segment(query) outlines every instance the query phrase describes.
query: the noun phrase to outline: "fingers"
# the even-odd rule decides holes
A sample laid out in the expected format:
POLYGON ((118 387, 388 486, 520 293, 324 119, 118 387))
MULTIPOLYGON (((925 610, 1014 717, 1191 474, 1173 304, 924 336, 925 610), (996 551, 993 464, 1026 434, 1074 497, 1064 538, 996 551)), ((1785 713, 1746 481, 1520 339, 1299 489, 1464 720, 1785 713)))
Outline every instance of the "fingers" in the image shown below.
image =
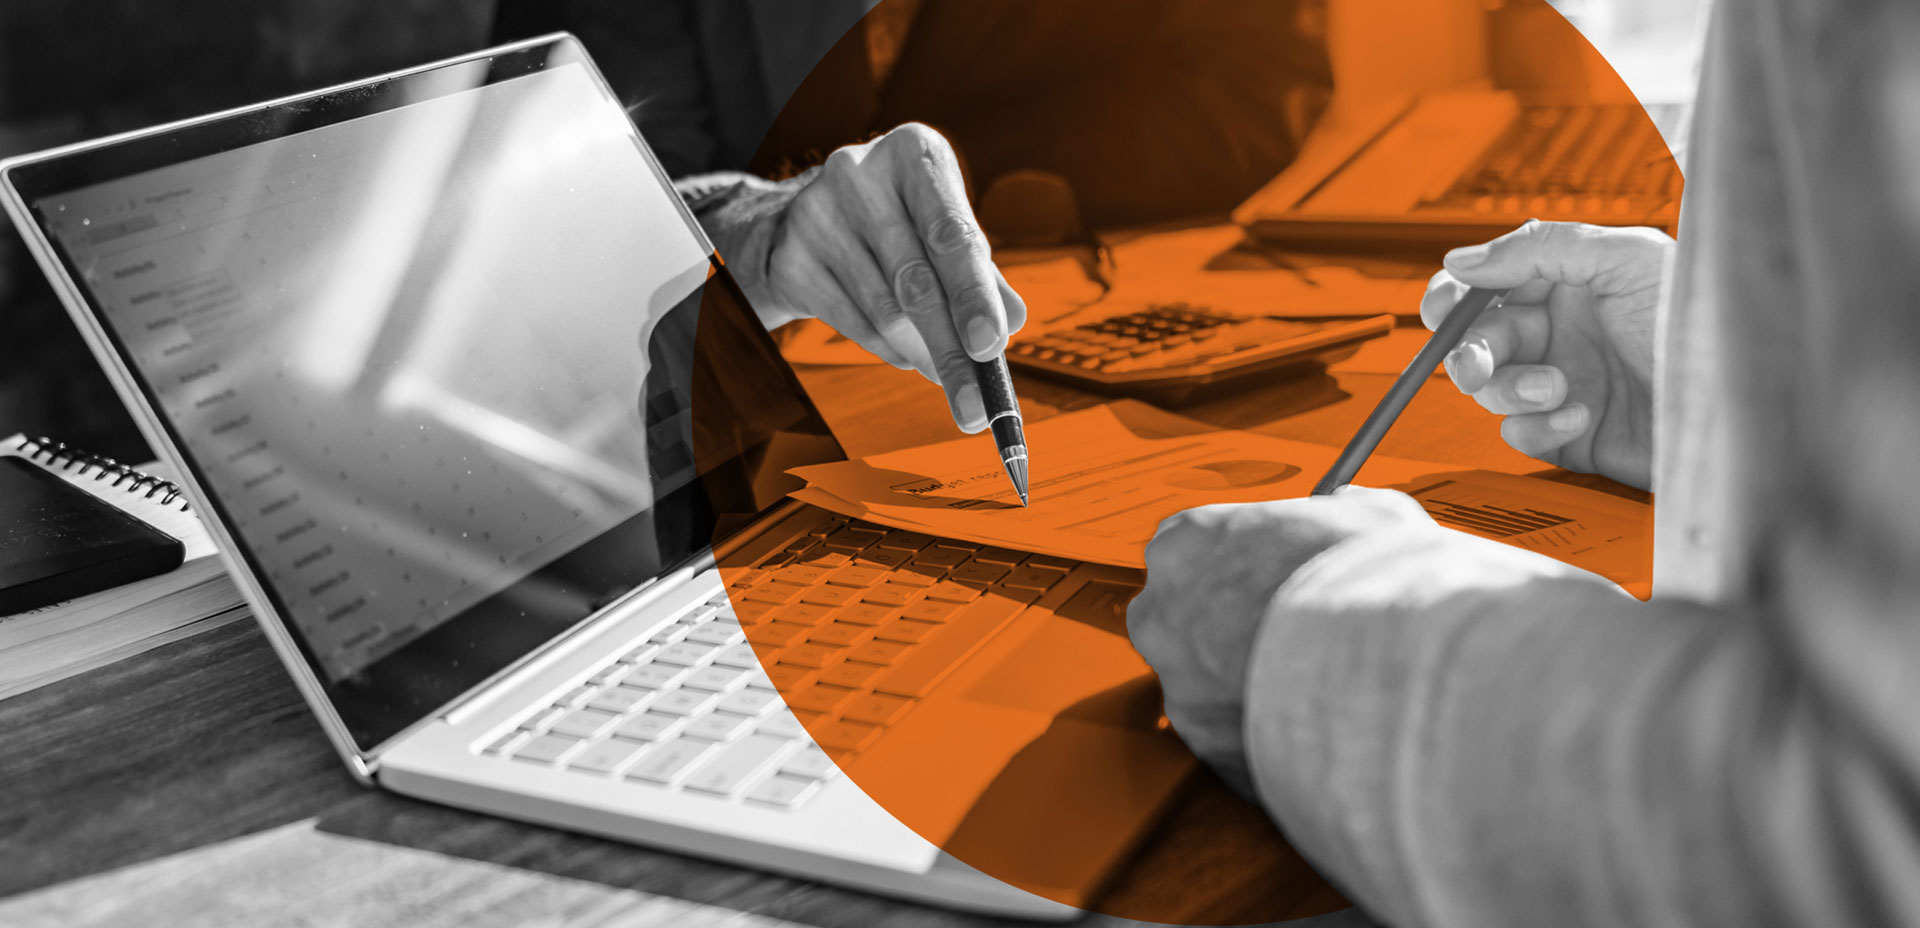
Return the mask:
POLYGON ((796 200, 797 213, 789 220, 809 241, 809 248, 783 248, 772 252, 769 274, 776 286, 804 312, 818 318, 896 368, 916 370, 931 380, 936 376, 923 342, 900 310, 864 242, 853 233, 844 214, 831 199, 805 196, 796 200))
POLYGON ((1533 220, 1494 241, 1453 250, 1445 257, 1444 266, 1454 279, 1471 286, 1494 288, 1517 288, 1537 281, 1607 290, 1616 279, 1631 280, 1637 287, 1651 268, 1656 277, 1671 241, 1656 230, 1612 228, 1582 224, 1533 220))
POLYGON ((1508 365, 1498 369, 1484 387, 1471 395, 1485 409, 1498 415, 1512 415, 1550 412, 1559 408, 1566 400, 1569 385, 1565 374, 1558 368, 1542 365, 1508 365))
POLYGON ((1003 353, 1010 326, 1000 289, 1001 280, 991 260, 990 249, 967 200, 964 179, 955 155, 942 137, 925 126, 908 125, 894 131, 884 141, 893 151, 902 198, 948 302, 949 320, 967 354, 974 360, 989 360, 1003 353))
POLYGON ((1502 421, 1501 430, 1503 439, 1514 449, 1530 456, 1539 457, 1554 451, 1586 433, 1591 423, 1591 412, 1585 404, 1572 403, 1551 412, 1509 416, 1502 421))
POLYGON ((1534 364, 1544 358, 1550 341, 1551 325, 1545 306, 1503 304, 1486 311, 1467 331, 1461 342, 1445 359, 1445 366, 1451 379, 1462 392, 1476 395, 1487 386, 1501 367, 1508 364, 1534 364))
POLYGON ((1005 311, 1007 322, 1007 330, 1009 335, 1022 329, 1028 317, 1028 310, 1023 298, 1009 285, 996 265, 994 272, 1000 297, 1005 311))

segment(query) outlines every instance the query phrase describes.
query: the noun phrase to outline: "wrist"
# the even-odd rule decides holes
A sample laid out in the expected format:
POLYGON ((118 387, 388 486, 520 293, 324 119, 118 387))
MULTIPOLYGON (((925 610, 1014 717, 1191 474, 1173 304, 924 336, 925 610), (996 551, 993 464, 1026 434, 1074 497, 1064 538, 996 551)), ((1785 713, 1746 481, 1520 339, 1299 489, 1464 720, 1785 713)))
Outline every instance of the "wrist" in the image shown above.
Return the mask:
POLYGON ((769 261, 792 200, 813 179, 811 170, 788 180, 774 181, 743 173, 727 172, 692 176, 675 181, 675 186, 712 243, 764 326, 771 331, 804 315, 770 289, 769 261))

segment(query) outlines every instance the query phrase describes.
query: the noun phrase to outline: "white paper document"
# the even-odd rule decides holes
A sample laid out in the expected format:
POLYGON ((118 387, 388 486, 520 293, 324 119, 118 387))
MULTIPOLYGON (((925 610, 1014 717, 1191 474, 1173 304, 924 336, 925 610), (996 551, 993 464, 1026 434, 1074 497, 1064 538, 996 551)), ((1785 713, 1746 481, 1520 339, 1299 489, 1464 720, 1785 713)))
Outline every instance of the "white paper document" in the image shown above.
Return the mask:
MULTIPOLYGON (((1216 429, 1129 400, 1035 422, 1026 431, 1031 452, 1031 507, 1021 508, 991 441, 975 436, 856 460, 796 468, 793 473, 809 484, 791 496, 837 513, 934 535, 1119 566, 1142 567, 1144 548, 1163 519, 1185 509, 1212 504, 1304 497, 1332 463, 1339 449, 1238 431, 1216 429)), ((1444 525, 1560 558, 1633 587, 1647 578, 1649 508, 1605 494, 1541 480, 1378 456, 1363 469, 1359 483, 1408 490, 1444 525)))

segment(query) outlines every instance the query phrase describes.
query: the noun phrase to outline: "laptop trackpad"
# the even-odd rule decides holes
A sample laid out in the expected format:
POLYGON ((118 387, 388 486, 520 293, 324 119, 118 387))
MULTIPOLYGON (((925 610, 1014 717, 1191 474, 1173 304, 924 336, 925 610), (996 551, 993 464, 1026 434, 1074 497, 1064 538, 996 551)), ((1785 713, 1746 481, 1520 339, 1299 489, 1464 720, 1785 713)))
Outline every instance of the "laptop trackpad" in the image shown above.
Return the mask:
POLYGON ((1125 636, 1124 607, 1138 588, 1096 581, 1089 583, 1058 609, 1053 617, 1020 643, 1019 649, 978 680, 963 695, 968 699, 1120 727, 1153 729, 1161 715, 1161 697, 1157 682, 1125 636))

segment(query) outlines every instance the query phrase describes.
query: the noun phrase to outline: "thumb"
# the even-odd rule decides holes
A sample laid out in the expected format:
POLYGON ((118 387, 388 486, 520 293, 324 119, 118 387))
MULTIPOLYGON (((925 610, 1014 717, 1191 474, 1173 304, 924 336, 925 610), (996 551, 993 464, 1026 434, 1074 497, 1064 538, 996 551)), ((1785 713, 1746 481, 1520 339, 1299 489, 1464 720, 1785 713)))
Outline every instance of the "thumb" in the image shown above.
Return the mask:
POLYGON ((1535 219, 1488 243, 1456 249, 1445 256, 1444 266, 1455 279, 1470 286, 1490 288, 1514 288, 1538 279, 1556 284, 1586 287, 1607 271, 1640 259, 1648 245, 1638 236, 1622 234, 1625 230, 1576 223, 1546 222, 1535 219))

